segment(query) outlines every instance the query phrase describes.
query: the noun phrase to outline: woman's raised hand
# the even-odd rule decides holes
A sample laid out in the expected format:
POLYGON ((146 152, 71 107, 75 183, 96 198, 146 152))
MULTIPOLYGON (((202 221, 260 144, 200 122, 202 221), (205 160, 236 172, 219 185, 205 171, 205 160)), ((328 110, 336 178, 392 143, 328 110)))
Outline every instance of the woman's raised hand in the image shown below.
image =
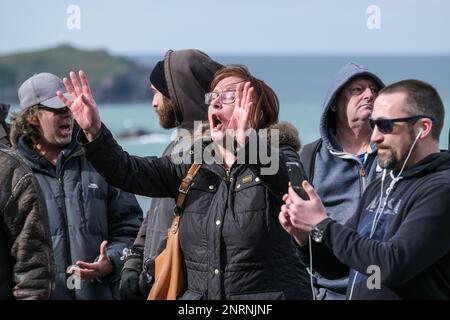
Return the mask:
POLYGON ((245 84, 239 83, 236 88, 235 106, 230 120, 227 129, 234 131, 235 138, 238 143, 242 146, 246 143, 247 135, 246 131, 249 127, 249 116, 253 106, 253 92, 254 90, 250 82, 246 82, 245 84))

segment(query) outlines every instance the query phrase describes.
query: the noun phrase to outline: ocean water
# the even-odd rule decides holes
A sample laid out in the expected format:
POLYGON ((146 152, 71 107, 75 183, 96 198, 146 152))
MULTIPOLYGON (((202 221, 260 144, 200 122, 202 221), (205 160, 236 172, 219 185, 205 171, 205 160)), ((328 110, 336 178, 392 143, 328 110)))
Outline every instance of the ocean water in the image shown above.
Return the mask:
MULTIPOLYGON (((311 142, 319 136, 319 119, 321 114, 323 101, 329 85, 332 79, 341 66, 351 61, 362 64, 378 75, 387 84, 404 79, 418 79, 428 82, 437 88, 446 106, 447 113, 441 138, 441 148, 447 148, 449 126, 448 109, 450 105, 450 57, 349 57, 345 56, 335 57, 308 57, 286 56, 269 57, 263 56, 212 56, 217 60, 225 64, 245 64, 255 76, 262 79, 274 89, 280 100, 280 120, 290 122, 297 127, 303 144, 311 142)), ((133 154, 141 156, 160 155, 170 140, 173 131, 161 129, 156 115, 149 102, 126 104, 100 104, 100 110, 102 119, 115 135, 133 128, 140 128, 150 130, 151 134, 135 139, 118 139, 124 149, 133 154)), ((133 58, 148 66, 150 72, 154 63, 162 58, 155 56, 141 56, 133 58)), ((144 197, 138 197, 143 210, 147 211, 149 204, 149 199, 144 197)))
MULTIPOLYGON (((441 148, 447 148, 450 123, 449 118, 450 96, 450 56, 413 57, 351 57, 347 56, 331 57, 279 56, 213 56, 213 58, 225 64, 245 64, 255 76, 262 79, 274 89, 280 99, 280 120, 290 122, 297 127, 303 145, 319 138, 319 120, 322 110, 322 105, 331 80, 340 67, 350 61, 362 64, 378 75, 387 84, 404 79, 418 79, 428 82, 436 87, 442 98, 447 111, 441 138, 441 148)), ((159 156, 170 141, 173 130, 164 130, 159 126, 157 117, 151 105, 151 100, 139 103, 122 103, 118 104, 104 103, 98 103, 102 120, 112 131, 123 148, 131 154, 142 156, 159 156), (120 138, 120 134, 135 129, 148 130, 150 134, 135 138, 120 138)), ((155 62, 163 58, 159 56, 146 55, 131 57, 142 64, 150 71, 155 62)), ((144 197, 137 197, 144 211, 149 209, 149 199, 144 197)), ((141 79, 147 82, 149 78, 141 79)), ((17 106, 13 107, 17 111, 17 106)))

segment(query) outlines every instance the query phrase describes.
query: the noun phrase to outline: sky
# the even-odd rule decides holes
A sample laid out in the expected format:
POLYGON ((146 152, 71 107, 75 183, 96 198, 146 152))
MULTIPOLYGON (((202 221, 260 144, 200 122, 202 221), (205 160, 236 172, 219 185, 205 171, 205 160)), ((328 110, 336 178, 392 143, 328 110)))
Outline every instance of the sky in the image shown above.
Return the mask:
POLYGON ((126 1, 108 0, 0 0, 0 7, 0 55, 50 47, 64 43, 69 43, 84 49, 105 49, 116 54, 162 54, 168 49, 198 48, 211 54, 348 55, 450 55, 450 1, 444 0, 260 0, 130 0, 126 1))

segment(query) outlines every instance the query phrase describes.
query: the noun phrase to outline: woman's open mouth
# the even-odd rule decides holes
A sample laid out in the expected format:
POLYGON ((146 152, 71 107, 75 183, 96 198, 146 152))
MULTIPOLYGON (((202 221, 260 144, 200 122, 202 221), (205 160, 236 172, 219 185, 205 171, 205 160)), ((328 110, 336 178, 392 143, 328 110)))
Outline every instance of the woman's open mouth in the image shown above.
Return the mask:
POLYGON ((212 129, 214 130, 218 130, 222 129, 223 125, 223 123, 217 115, 213 114, 211 118, 212 118, 212 129))

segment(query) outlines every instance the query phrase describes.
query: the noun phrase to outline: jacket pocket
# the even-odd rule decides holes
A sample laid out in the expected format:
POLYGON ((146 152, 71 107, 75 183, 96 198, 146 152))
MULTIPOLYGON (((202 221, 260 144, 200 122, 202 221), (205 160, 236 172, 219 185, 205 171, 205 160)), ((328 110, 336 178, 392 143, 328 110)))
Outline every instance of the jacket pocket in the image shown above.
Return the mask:
POLYGON ((216 193, 218 186, 218 182, 208 179, 198 179, 193 182, 189 191, 187 195, 185 207, 185 212, 189 212, 206 214, 216 193))
POLYGON ((266 189, 259 180, 243 184, 238 182, 235 187, 234 196, 233 203, 234 201, 234 212, 238 213, 243 212, 256 211, 260 211, 266 209, 266 189))
POLYGON ((232 300, 286 300, 285 297, 284 293, 281 291, 277 291, 275 292, 259 292, 251 293, 233 294, 229 295, 229 299, 232 300))
POLYGON ((105 192, 100 188, 103 188, 95 183, 78 183, 73 196, 77 202, 79 211, 80 226, 88 228, 90 233, 103 234, 103 230, 107 230, 108 226, 108 205, 109 203, 105 192))
POLYGON ((185 291, 182 296, 180 296, 178 300, 203 300, 203 294, 201 293, 196 292, 188 289, 188 290, 185 291))

